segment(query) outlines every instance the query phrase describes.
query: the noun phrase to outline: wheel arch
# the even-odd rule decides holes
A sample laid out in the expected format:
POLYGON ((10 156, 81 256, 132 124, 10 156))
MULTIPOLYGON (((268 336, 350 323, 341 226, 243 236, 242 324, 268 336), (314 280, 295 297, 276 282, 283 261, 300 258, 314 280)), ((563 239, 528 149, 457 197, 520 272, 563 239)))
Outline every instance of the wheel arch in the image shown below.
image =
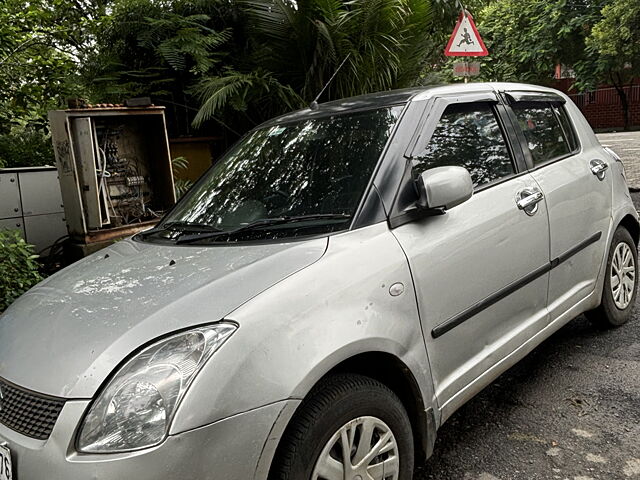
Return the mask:
POLYGON ((349 358, 337 365, 322 378, 335 373, 353 373, 370 377, 382 383, 394 392, 400 399, 408 413, 413 429, 415 451, 421 459, 425 460, 432 455, 436 433, 434 410, 426 407, 417 381, 410 369, 401 359, 389 353, 383 352, 365 352, 349 358))
POLYGON ((637 219, 631 214, 628 214, 622 218, 619 225, 627 229, 631 235, 637 247, 640 240, 640 225, 637 219))
MULTIPOLYGON (((426 408, 418 382, 411 370, 401 359, 394 354, 382 351, 369 351, 356 354, 339 362, 323 374, 311 387, 307 395, 319 384, 329 376, 339 373, 343 374, 348 373, 363 375, 374 379, 385 385, 398 396, 406 410, 412 426, 416 459, 425 460, 431 456, 436 435, 436 421, 432 407, 426 408)), ((299 409, 304 403, 304 398, 289 418, 283 432, 283 437, 286 435, 299 409)), ((269 470, 269 479, 273 478, 272 468, 276 463, 280 449, 278 445, 271 460, 269 470)))

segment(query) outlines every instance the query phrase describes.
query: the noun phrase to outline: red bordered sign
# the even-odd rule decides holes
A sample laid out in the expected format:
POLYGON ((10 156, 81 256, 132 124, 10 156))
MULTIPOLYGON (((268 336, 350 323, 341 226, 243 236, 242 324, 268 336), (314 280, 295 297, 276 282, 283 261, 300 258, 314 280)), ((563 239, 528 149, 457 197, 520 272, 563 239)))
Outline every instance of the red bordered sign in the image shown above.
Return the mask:
POLYGON ((471 15, 463 12, 460 15, 445 50, 445 56, 484 56, 488 55, 488 51, 478 31, 471 15))

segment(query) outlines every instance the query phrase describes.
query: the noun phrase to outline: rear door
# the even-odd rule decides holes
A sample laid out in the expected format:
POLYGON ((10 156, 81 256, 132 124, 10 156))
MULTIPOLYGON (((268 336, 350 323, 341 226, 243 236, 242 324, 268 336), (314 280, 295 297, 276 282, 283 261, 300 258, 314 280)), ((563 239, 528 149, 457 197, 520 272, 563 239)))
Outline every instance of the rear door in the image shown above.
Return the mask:
POLYGON ((415 284, 422 325, 432 370, 437 399, 446 416, 475 392, 472 385, 483 385, 492 375, 490 369, 548 324, 546 306, 548 282, 549 232, 546 207, 537 185, 518 156, 522 153, 508 141, 509 133, 499 114, 502 108, 494 93, 479 95, 456 95, 437 98, 429 110, 426 124, 420 131, 420 140, 410 155, 414 177, 429 168, 450 165, 462 166, 469 169, 476 189, 471 199, 441 215, 433 216, 399 226, 392 230, 407 255, 415 284), (530 205, 524 209, 523 200, 530 205))
POLYGON ((552 320, 567 312, 593 292, 606 250, 611 220, 612 184, 609 168, 610 159, 599 146, 580 136, 574 122, 581 114, 575 106, 559 95, 528 92, 507 92, 513 119, 519 133, 531 175, 544 193, 550 224, 550 259, 552 266, 550 277, 548 306, 552 320))

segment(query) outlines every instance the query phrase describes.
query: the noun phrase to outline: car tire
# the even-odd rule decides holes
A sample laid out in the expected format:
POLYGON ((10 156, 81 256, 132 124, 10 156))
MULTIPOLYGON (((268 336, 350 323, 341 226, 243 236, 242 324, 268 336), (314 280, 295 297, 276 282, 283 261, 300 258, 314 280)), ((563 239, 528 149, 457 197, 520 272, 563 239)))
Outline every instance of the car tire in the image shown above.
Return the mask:
POLYGON ((374 479, 412 480, 414 464, 414 445, 411 424, 404 406, 395 393, 381 383, 366 376, 351 374, 336 374, 328 377, 320 382, 298 408, 280 443, 269 480, 327 480, 344 477, 322 474, 328 469, 336 468, 351 469, 353 464, 362 464, 359 469, 344 478, 368 478, 364 472, 370 473, 374 479), (342 438, 347 438, 347 443, 351 442, 349 458, 345 460, 342 438), (383 444, 382 452, 375 456, 373 445, 383 444), (371 462, 367 465, 361 460, 373 455, 371 462), (385 475, 377 475, 384 463, 385 475), (393 475, 395 461, 398 465, 393 475))
POLYGON ((626 323, 631 318, 635 303, 637 293, 638 257, 637 247, 628 230, 623 227, 618 227, 614 234, 607 259, 604 284, 601 303, 599 307, 587 313, 587 317, 599 325, 606 328, 617 327, 626 323), (633 287, 629 283, 630 273, 621 272, 621 263, 625 270, 633 266, 633 287), (628 259, 621 256, 628 254, 628 259), (626 275, 621 285, 621 279, 626 275))

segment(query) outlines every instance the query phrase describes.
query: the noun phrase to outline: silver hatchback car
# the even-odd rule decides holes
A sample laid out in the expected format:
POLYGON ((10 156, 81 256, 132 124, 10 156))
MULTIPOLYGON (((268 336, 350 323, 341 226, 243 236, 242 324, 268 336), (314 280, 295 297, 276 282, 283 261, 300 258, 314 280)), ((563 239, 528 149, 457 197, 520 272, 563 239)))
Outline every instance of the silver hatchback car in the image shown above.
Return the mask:
POLYGON ((251 131, 203 176, 157 227, 110 247, 54 275, 24 295, 0 317, 0 478, 23 480, 151 479, 214 480, 410 480, 415 463, 431 455, 438 427, 460 406, 567 322, 584 312, 603 325, 619 326, 629 319, 636 297, 638 222, 619 159, 600 145, 583 116, 565 95, 551 89, 519 84, 471 84, 385 92, 330 103, 277 118, 251 131))

